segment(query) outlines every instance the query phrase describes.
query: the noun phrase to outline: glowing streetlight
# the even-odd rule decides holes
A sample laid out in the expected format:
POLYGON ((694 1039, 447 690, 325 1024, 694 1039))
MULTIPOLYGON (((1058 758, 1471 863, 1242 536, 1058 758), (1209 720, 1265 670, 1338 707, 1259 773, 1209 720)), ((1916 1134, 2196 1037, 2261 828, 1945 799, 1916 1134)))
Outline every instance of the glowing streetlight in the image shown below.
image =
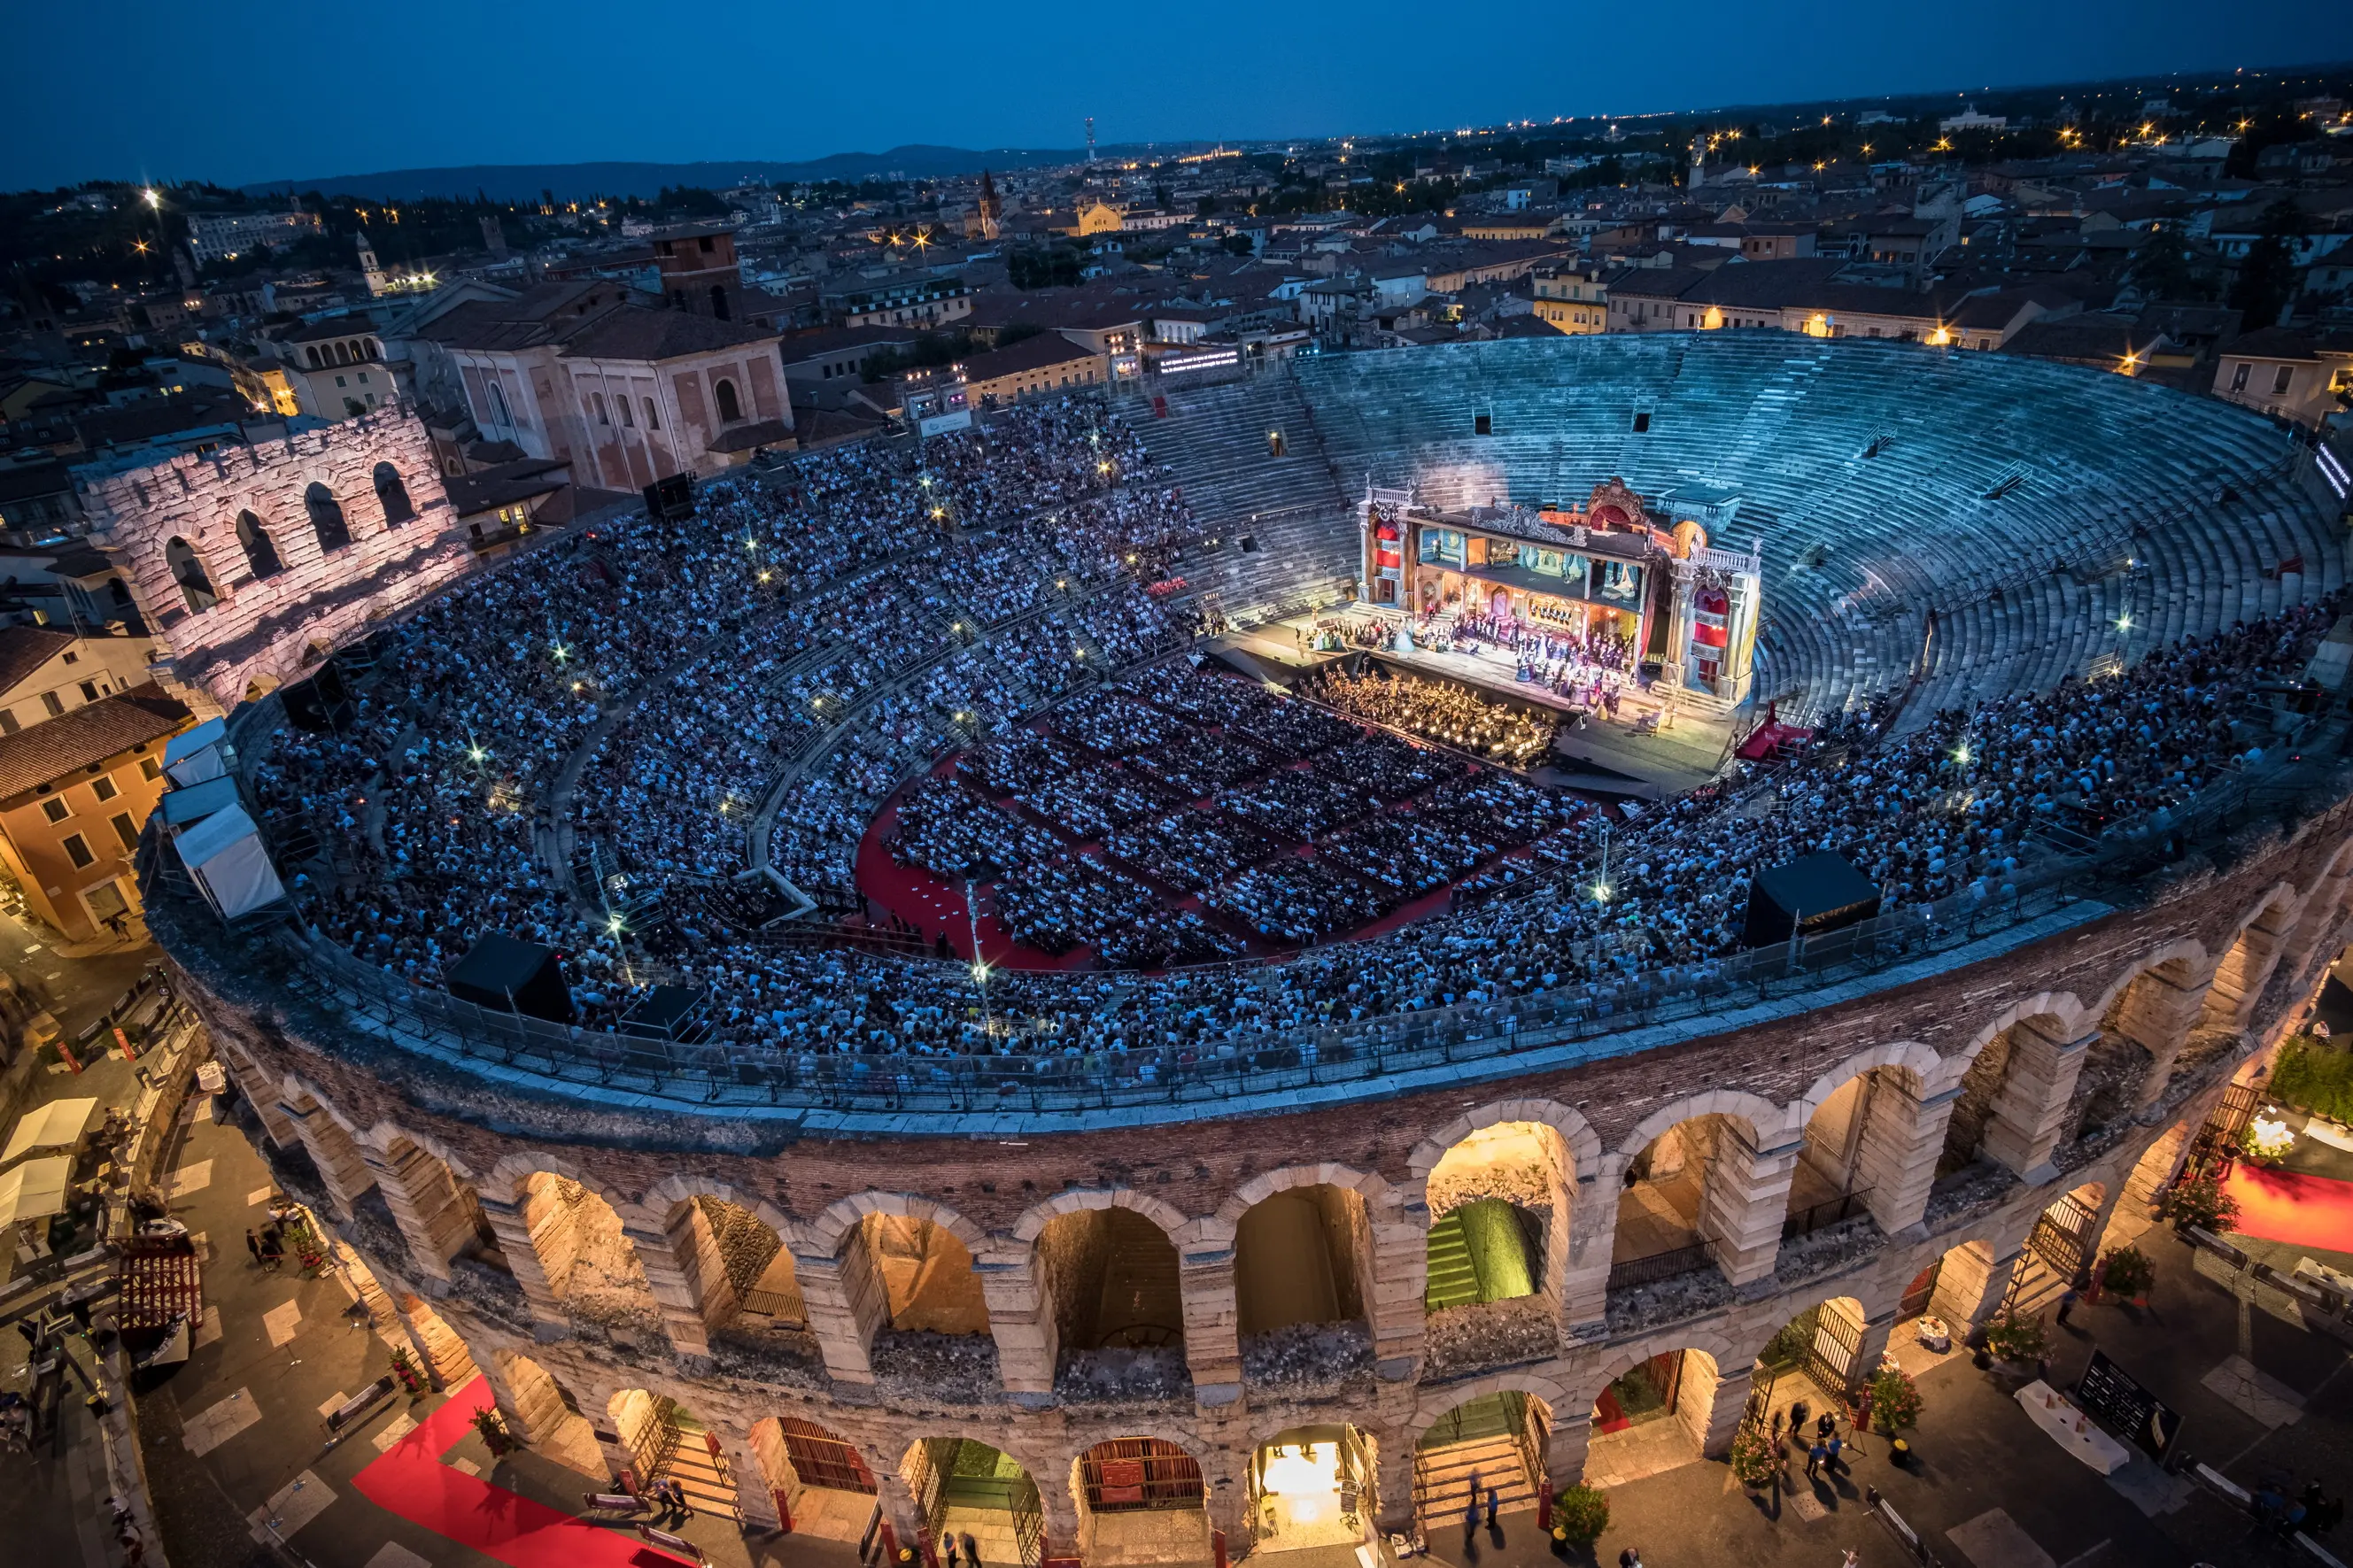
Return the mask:
POLYGON ((160 192, 153 187, 142 190, 142 198, 151 209, 160 209, 161 202, 160 192))

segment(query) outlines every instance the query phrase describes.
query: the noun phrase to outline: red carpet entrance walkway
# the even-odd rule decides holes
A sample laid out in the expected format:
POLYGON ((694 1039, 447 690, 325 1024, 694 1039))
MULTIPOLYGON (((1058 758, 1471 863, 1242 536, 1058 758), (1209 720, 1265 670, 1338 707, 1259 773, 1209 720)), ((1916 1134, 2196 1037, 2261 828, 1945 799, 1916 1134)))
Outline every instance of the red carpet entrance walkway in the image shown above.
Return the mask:
POLYGON ((353 1479, 361 1493, 388 1511, 515 1568, 682 1568, 682 1562, 616 1531, 589 1524, 438 1462, 441 1455, 469 1434, 473 1415, 494 1403, 487 1382, 479 1375, 353 1479))
POLYGON ((2265 1170, 2242 1163, 2234 1165, 2224 1185, 2240 1205, 2238 1230, 2248 1236, 2297 1246, 2353 1253, 2353 1183, 2288 1172, 2265 1170))

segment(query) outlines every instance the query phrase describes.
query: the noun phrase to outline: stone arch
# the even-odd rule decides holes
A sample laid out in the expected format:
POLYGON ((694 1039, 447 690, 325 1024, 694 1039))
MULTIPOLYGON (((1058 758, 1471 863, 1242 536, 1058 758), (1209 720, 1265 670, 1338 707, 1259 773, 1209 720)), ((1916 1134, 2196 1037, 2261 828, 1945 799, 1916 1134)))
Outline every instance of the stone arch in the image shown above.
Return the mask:
MULTIPOLYGON (((514 1207, 522 1221, 522 1242, 534 1257, 551 1301, 575 1331, 590 1331, 625 1345, 648 1343, 667 1331, 651 1277, 622 1219, 626 1200, 617 1203, 586 1182, 549 1168, 559 1162, 543 1159, 521 1181, 514 1207)), ((501 1227, 502 1246, 509 1234, 501 1227)))
POLYGON ((492 1252, 504 1260, 476 1190, 425 1139, 415 1137, 390 1122, 380 1121, 360 1135, 358 1146, 418 1269, 439 1279, 449 1279, 451 1265, 461 1255, 492 1252))
POLYGON ((305 509, 322 554, 346 548, 352 542, 344 510, 329 488, 323 482, 312 481, 306 488, 303 498, 305 509))
POLYGON ((990 1247, 988 1234, 949 1205, 923 1196, 870 1190, 840 1198, 819 1213, 806 1227, 808 1243, 819 1252, 838 1257, 846 1239, 860 1229, 865 1215, 874 1212, 926 1220, 947 1230, 977 1257, 990 1247))
POLYGON ((1212 1553, 1208 1502, 1211 1465, 1208 1457, 1191 1442, 1139 1426, 1083 1447, 1065 1467, 1071 1500, 1077 1520, 1076 1539, 1080 1559, 1092 1562, 1207 1561, 1212 1553))
POLYGON ((1424 1401, 1442 1408, 1418 1407, 1397 1432, 1398 1469, 1410 1464, 1407 1488, 1417 1510, 1417 1525, 1432 1535, 1485 1502, 1499 1515, 1535 1512, 1553 1488, 1546 1474, 1553 1465, 1552 1435, 1560 1415, 1558 1388, 1548 1381, 1527 1378, 1482 1379, 1477 1387, 1449 1384, 1443 1395, 1424 1401), (1547 1394, 1534 1385, 1545 1381, 1552 1392, 1547 1394))
POLYGON ((186 609, 192 614, 202 614, 221 601, 222 596, 200 551, 185 536, 174 535, 165 543, 163 554, 165 568, 179 589, 186 609))
POLYGON ((1939 1079, 1945 1062, 1933 1048, 1916 1041, 1902 1040, 1865 1048, 1822 1073, 1788 1109, 1788 1126, 1801 1129, 1843 1085, 1875 1068, 1908 1072, 1922 1089, 1939 1079))
MULTIPOLYGON (((1414 1180, 1429 1220, 1423 1241, 1425 1266, 1424 1312, 1458 1314, 1448 1324, 1463 1331, 1482 1318, 1495 1326, 1527 1310, 1502 1304, 1535 1296, 1550 1305, 1546 1316, 1557 1335, 1573 1253, 1572 1231, 1578 1160, 1553 1121, 1493 1119, 1469 1128, 1414 1180)), ((1458 1343, 1466 1336, 1450 1331, 1444 1341, 1458 1343)))
POLYGON ((2353 913, 2353 837, 2347 838, 2303 895, 2302 910, 2295 931, 2287 942, 2282 962, 2292 973, 2302 973, 2310 964, 2316 952, 2334 950, 2349 911, 2353 913))
POLYGON ((1942 1062, 1932 1048, 1917 1041, 1900 1041, 1867 1047, 1823 1074, 1789 1108, 1789 1120, 1798 1135, 1784 1237, 1793 1239, 1868 1211, 1889 1234, 1917 1223, 1925 1207, 1949 1100, 1929 1095, 1926 1087, 1941 1076, 1942 1062))
POLYGON ((1938 1165, 1940 1173, 1953 1172, 1985 1157, 2019 1175, 2039 1177, 2058 1142, 2083 1054, 2084 1009, 2073 993, 2043 993, 2013 1005, 1985 1026, 1968 1045, 1943 1064, 1946 1084, 1956 1089, 1938 1165))
POLYGON ((372 484, 382 510, 383 519, 387 527, 396 527, 413 519, 417 514, 405 483, 396 467, 389 461, 378 461, 372 470, 372 484))
POLYGON ((239 510, 235 521, 235 532, 248 562, 251 576, 258 581, 276 575, 282 568, 282 559, 259 517, 249 509, 239 510))
POLYGON ((605 1460, 595 1436, 594 1425, 571 1390, 536 1361, 518 1352, 502 1348, 492 1352, 491 1384, 501 1414, 516 1430, 514 1434, 542 1452, 592 1475, 606 1472, 605 1460))
POLYGON ((2204 1004, 2211 972, 2202 945, 2185 939, 2140 957, 2109 989, 2087 1016, 2098 1019, 2098 1029, 2086 1052, 2063 1138, 2074 1141, 2139 1112, 2164 1094, 2177 1056, 2185 1047, 2204 1004))
POLYGON ((1029 1209, 1017 1223, 1012 1236, 1028 1243, 1018 1261, 1053 1321, 1058 1376, 1112 1392, 1131 1375, 1153 1384, 1181 1383, 1184 1375, 1185 1318, 1177 1237, 1192 1226, 1174 1206, 1129 1189, 1071 1189, 1029 1209))
POLYGON ((1269 1172, 1245 1184, 1221 1206, 1219 1216, 1233 1226, 1237 1322, 1248 1359, 1248 1340, 1303 1324, 1362 1322, 1369 1341, 1374 1329, 1377 1291, 1374 1232, 1376 1205, 1387 1212, 1395 1195, 1380 1177, 1332 1163, 1269 1172))
POLYGON ((355 1132, 332 1102, 290 1071, 283 1076, 275 1089, 281 1107, 321 1181, 329 1205, 340 1219, 350 1220, 360 1199, 375 1186, 376 1178, 368 1168, 355 1132))
MULTIPOLYGON (((1721 1337, 1705 1331, 1677 1334, 1670 1331, 1620 1351, 1601 1364, 1583 1412, 1592 1426, 1585 1474, 1592 1479, 1594 1465, 1601 1466, 1603 1480, 1632 1478, 1615 1474, 1622 1447, 1610 1441, 1617 1434, 1651 1419, 1673 1419, 1683 1434, 1694 1456, 1715 1457, 1728 1448, 1750 1387, 1749 1363, 1737 1361, 1721 1337)), ((1555 1477, 1555 1484, 1565 1484, 1569 1478, 1555 1477)))
POLYGON ((1785 1390, 1781 1384, 1793 1373, 1800 1374, 1835 1405, 1844 1404, 1874 1369, 1884 1339, 1870 1331, 1874 1318, 1884 1325, 1887 1310, 1875 1311, 1858 1280, 1794 1291, 1786 1300, 1790 1314, 1758 1344, 1750 1363, 1767 1369, 1775 1385, 1767 1411, 1787 1406, 1794 1396, 1817 1404, 1800 1390, 1785 1390))
POLYGON ((1613 1210, 1610 1289, 1636 1289, 1715 1267, 1736 1287, 1769 1274, 1777 1250, 1796 1150, 1786 1135, 1787 1111, 1757 1097, 1735 1091, 1714 1091, 1676 1100, 1644 1120, 1604 1163, 1613 1210))
POLYGON ((2285 943, 2297 928, 2301 899, 2293 887, 2283 881, 2267 889, 2236 924, 2233 937, 2215 967, 2200 1023, 2202 1027, 2237 1030, 2247 1026, 2263 989, 2278 964, 2285 943))
POLYGON ((860 1540, 880 1490, 872 1470, 856 1444, 818 1422, 803 1415, 768 1416, 752 1425, 747 1443, 762 1471, 762 1478, 777 1502, 786 1526, 794 1533, 854 1543, 860 1540))
POLYGON ((715 405, 720 421, 723 424, 733 424, 742 421, 743 416, 739 396, 733 379, 721 376, 715 384, 714 394, 715 405))
MULTIPOLYGON (((914 1503, 917 1516, 944 1532, 973 1533, 1004 1540, 1009 1515, 1041 1512, 1047 1503, 1029 1467, 1002 1447, 975 1439, 918 1436, 907 1446, 898 1461, 897 1473, 914 1503)), ((1060 1500, 1055 1499, 1055 1512, 1060 1512, 1060 1500)))
POLYGON ((1546 1099, 1496 1100, 1464 1112, 1419 1142, 1409 1156, 1409 1169, 1416 1182, 1424 1181, 1448 1152, 1472 1132, 1503 1122, 1531 1122, 1549 1127, 1559 1136, 1573 1163, 1571 1179, 1588 1179, 1598 1174, 1604 1151, 1599 1136, 1580 1111, 1560 1102, 1546 1099))

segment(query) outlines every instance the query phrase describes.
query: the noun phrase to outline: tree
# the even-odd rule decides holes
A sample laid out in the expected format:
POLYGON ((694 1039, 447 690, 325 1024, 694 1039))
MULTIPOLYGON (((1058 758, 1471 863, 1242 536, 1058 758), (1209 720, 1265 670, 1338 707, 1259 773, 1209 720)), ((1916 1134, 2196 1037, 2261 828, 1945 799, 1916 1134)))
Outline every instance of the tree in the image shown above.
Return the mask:
POLYGON ((2217 293, 2211 269, 2202 264, 2185 236, 2170 228, 2156 232, 2135 263, 2132 276, 2147 300, 2189 302, 2213 302, 2217 293))
POLYGON ((2263 233, 2241 260, 2228 302, 2242 312, 2242 320, 2250 330, 2276 324, 2295 292, 2299 281, 2293 240, 2309 232, 2309 219, 2292 200, 2283 197, 2265 210, 2258 223, 2263 233))
POLYGON ((2110 1249, 2102 1256, 2099 1277, 2103 1290, 2127 1299, 2145 1297, 2155 1282, 2156 1273, 2154 1263, 2136 1247, 2126 1246, 2110 1249))
POLYGON ((2022 1362, 2039 1359, 2047 1350, 2047 1338, 2043 1321, 2037 1315, 2022 1314, 2010 1310, 1987 1323, 1984 1331, 1989 1351, 1999 1360, 2022 1362))
POLYGON ((1573 1545, 1585 1546, 1599 1539, 1608 1526, 1610 1510, 1607 1495, 1598 1489, 1581 1484, 1569 1487, 1557 1495, 1553 1513, 1554 1531, 1558 1538, 1573 1545))
POLYGON ((1744 1425, 1736 1436, 1729 1457, 1732 1472, 1742 1486, 1753 1489, 1762 1489, 1770 1484, 1778 1473, 1779 1466, 1773 1444, 1753 1425, 1744 1425))

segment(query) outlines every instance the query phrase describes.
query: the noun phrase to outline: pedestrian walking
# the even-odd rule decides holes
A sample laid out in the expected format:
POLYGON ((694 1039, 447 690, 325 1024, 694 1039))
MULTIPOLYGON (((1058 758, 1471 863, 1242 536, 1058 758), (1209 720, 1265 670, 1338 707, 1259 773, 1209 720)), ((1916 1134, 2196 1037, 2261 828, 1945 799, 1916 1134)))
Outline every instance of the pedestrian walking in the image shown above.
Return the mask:
POLYGON ((943 1543, 944 1550, 944 1568, 957 1568, 958 1545, 954 1532, 944 1532, 943 1543))
POLYGON ((1819 1438, 1810 1447, 1805 1474, 1810 1480, 1819 1479, 1823 1466, 1829 1458, 1829 1451, 1824 1442, 1819 1438))
POLYGON ((251 1227, 247 1228, 246 1238, 249 1252, 258 1267, 263 1263, 263 1251, 256 1231, 251 1227))
POLYGON ((2056 1316, 2056 1322, 2063 1327, 2068 1323, 2071 1312, 2080 1299, 2079 1290, 2072 1283, 2060 1298, 2056 1316))
POLYGON ((1842 1458, 1843 1441, 1834 1430, 1824 1439, 1823 1446, 1826 1450, 1828 1469, 1833 1476, 1843 1471, 1842 1458))
POLYGON ((1499 1489, 1490 1485, 1486 1492, 1486 1523, 1491 1530, 1496 1527, 1499 1514, 1499 1489))
POLYGON ((1619 1568, 1644 1568, 1639 1547, 1630 1546, 1621 1551, 1619 1562, 1619 1568))
POLYGON ((967 1531, 961 1535, 967 1568, 983 1568, 982 1561, 976 1539, 967 1531))

